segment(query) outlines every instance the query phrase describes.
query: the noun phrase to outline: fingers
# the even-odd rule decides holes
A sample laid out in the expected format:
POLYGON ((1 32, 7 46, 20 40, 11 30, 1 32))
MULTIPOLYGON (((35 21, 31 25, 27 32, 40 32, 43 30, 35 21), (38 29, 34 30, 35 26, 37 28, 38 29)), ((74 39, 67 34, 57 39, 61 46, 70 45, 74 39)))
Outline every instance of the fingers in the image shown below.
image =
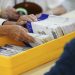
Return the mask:
POLYGON ((23 41, 28 43, 29 42, 34 42, 34 41, 33 37, 30 36, 26 33, 28 33, 27 29, 23 28, 24 27, 19 26, 19 31, 16 33, 15 40, 19 41, 23 41))
POLYGON ((34 42, 34 39, 26 33, 24 34, 22 34, 20 38, 16 38, 17 41, 22 41, 27 43, 32 42, 34 42))
MULTIPOLYGON (((20 18, 22 21, 28 21, 32 22, 33 21, 37 21, 37 17, 35 15, 31 14, 32 15, 25 15, 20 18)), ((11 8, 11 12, 13 13, 12 16, 14 17, 18 17, 16 10, 13 8, 11 8)))
POLYGON ((26 32, 26 34, 23 34, 22 37, 23 41, 26 42, 34 42, 34 41, 33 37, 29 36, 26 32))
POLYGON ((28 34, 28 31, 25 27, 24 29, 28 34))
POLYGON ((27 15, 21 16, 17 22, 17 24, 22 25, 27 23, 27 21, 28 21, 32 22, 37 21, 37 17, 35 15, 31 14, 32 15, 27 15))
POLYGON ((25 40, 23 41, 29 43, 30 42, 34 42, 34 39, 30 36, 28 34, 24 34, 23 39, 25 40))
POLYGON ((21 16, 20 20, 24 21, 28 21, 32 22, 33 20, 28 16, 30 15, 23 15, 25 16, 21 16))
POLYGON ((26 29, 21 26, 15 25, 10 25, 12 26, 8 25, 3 25, 1 31, 2 29, 2 35, 7 36, 17 41, 23 41, 28 43, 29 42, 34 42, 34 41, 33 37, 29 36, 27 30, 28 29, 26 29))
POLYGON ((29 14, 29 18, 33 20, 31 21, 35 21, 33 22, 37 21, 37 17, 35 15, 31 14, 30 16, 29 14))
POLYGON ((34 38, 27 34, 28 33, 24 30, 22 30, 21 39, 22 37, 23 41, 28 42, 34 42, 35 41, 34 38))

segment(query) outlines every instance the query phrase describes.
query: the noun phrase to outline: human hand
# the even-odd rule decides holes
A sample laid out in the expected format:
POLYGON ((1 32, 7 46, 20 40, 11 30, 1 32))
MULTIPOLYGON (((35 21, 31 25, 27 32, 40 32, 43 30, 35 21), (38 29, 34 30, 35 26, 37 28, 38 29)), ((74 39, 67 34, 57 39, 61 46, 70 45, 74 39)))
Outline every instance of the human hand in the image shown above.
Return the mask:
POLYGON ((24 15, 19 18, 17 22, 17 25, 23 25, 27 23, 27 21, 28 21, 32 22, 37 21, 37 17, 35 15, 31 14, 32 15, 24 15))
POLYGON ((0 26, 0 35, 5 36, 7 36, 15 40, 19 41, 23 41, 28 43, 29 42, 34 42, 34 41, 33 37, 32 37, 27 34, 27 32, 28 34, 27 29, 23 28, 22 26, 14 25, 2 25, 4 26, 0 26))
POLYGON ((17 20, 19 17, 19 16, 14 8, 9 8, 11 7, 7 8, 3 10, 2 9, 1 15, 4 19, 5 18, 17 20))

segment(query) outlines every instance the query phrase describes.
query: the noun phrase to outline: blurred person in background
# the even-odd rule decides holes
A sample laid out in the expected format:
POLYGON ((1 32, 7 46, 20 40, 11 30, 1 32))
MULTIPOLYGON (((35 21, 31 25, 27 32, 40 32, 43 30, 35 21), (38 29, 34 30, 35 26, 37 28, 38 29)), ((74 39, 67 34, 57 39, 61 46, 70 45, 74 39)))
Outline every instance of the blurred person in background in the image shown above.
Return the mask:
MULTIPOLYGON (((50 14, 48 13, 53 13, 55 15, 60 15, 65 13, 66 11, 65 7, 62 5, 64 1, 65 0, 0 0, 0 9, 2 12, 1 17, 6 18, 18 19, 19 17, 19 16, 16 11, 17 10, 13 8, 13 6, 19 3, 26 1, 33 2, 41 6, 43 10, 43 12, 47 13, 50 14)), ((36 9, 35 8, 35 10, 36 10, 36 9)))
POLYGON ((35 3, 42 7, 43 11, 43 12, 50 13, 52 12, 54 15, 61 15, 67 12, 69 12, 75 10, 75 0, 25 0, 27 1, 35 3))
POLYGON ((60 15, 66 13, 66 9, 65 8, 62 4, 63 4, 64 0, 26 0, 34 3, 35 3, 42 7, 44 13, 51 14, 51 13, 55 15, 60 15))
POLYGON ((71 11, 75 9, 75 5, 73 4, 75 4, 75 0, 4 0, 6 1, 0 0, 0 10, 2 10, 3 11, 1 17, 6 18, 18 19, 19 15, 18 16, 16 10, 12 7, 15 6, 17 4, 27 1, 28 2, 32 2, 37 4, 42 7, 44 13, 49 13, 47 14, 51 13, 55 15, 60 15, 66 13, 67 11, 71 11))
POLYGON ((67 9, 68 12, 75 10, 75 0, 66 0, 63 2, 63 6, 67 9))

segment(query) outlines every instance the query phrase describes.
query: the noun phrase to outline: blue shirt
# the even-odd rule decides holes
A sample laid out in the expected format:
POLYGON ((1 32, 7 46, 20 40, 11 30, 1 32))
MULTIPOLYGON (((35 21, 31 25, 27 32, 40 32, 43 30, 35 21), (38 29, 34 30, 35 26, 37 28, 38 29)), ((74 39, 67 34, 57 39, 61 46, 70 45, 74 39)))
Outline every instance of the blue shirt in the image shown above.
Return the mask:
POLYGON ((72 41, 65 46, 64 51, 64 52, 60 58, 56 63, 56 64, 50 71, 45 74, 46 75, 75 75, 75 39, 72 40, 72 41))

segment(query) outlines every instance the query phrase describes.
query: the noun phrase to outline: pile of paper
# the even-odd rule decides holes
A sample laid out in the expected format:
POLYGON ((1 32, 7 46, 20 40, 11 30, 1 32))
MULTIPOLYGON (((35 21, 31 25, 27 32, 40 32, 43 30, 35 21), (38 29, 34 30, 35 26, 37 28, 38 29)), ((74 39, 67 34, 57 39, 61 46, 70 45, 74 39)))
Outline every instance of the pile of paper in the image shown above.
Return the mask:
POLYGON ((75 19, 71 19, 67 18, 67 22, 64 22, 64 23, 60 25, 60 27, 64 35, 66 35, 67 34, 75 31, 75 19))
POLYGON ((72 32, 75 31, 75 19, 70 18, 72 19, 68 18, 67 18, 56 16, 49 16, 47 19, 40 21, 28 23, 28 26, 27 24, 28 28, 27 26, 28 30, 30 31, 30 29, 34 32, 32 33, 39 34, 43 34, 41 35, 45 34, 43 35, 48 35, 52 38, 50 39, 54 39, 64 35, 72 32))
POLYGON ((26 50, 31 48, 29 47, 25 47, 27 46, 23 47, 12 45, 6 45, 1 47, 0 48, 0 55, 11 56, 21 52, 26 50))
POLYGON ((43 35, 31 33, 28 34, 33 37, 35 41, 34 43, 28 43, 33 47, 34 47, 45 43, 52 40, 50 36, 48 35, 43 35))

